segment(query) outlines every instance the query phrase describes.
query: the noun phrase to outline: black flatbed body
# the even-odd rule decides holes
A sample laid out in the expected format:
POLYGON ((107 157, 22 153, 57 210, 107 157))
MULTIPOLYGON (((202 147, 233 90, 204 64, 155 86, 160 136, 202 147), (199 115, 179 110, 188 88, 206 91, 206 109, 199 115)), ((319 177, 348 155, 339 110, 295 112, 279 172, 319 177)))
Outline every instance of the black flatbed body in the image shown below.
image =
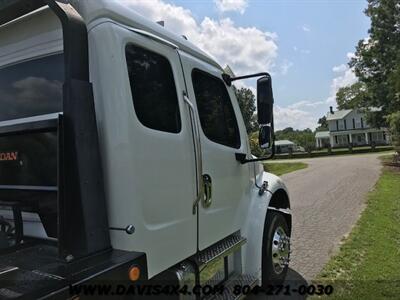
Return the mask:
POLYGON ((68 262, 59 259, 57 246, 46 243, 39 243, 23 247, 11 253, 5 253, 0 255, 0 300, 19 299, 66 299, 75 296, 71 292, 71 286, 75 286, 83 284, 114 284, 118 282, 123 282, 127 283, 128 275, 128 271, 132 264, 145 264, 145 255, 140 253, 117 250, 110 250, 100 253, 68 262))

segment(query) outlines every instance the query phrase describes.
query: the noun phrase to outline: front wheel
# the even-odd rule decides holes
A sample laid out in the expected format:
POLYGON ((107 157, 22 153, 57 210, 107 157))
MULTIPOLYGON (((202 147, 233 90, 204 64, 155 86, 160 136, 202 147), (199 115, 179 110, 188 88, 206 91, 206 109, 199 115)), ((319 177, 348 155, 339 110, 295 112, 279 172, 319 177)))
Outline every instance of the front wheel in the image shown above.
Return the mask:
POLYGON ((273 211, 268 211, 264 229, 262 256, 262 285, 265 287, 272 284, 273 285, 282 284, 286 276, 288 270, 290 251, 290 230, 285 218, 281 213, 273 211))

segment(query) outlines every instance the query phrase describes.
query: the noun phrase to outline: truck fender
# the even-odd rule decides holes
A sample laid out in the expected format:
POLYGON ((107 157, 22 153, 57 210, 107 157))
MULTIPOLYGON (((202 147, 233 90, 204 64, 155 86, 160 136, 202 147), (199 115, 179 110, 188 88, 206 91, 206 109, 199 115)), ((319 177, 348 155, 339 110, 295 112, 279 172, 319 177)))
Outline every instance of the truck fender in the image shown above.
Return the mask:
POLYGON ((255 185, 251 188, 249 208, 242 229, 242 235, 248 240, 243 250, 243 273, 252 275, 261 278, 262 254, 262 246, 265 220, 268 212, 274 210, 280 211, 284 214, 288 221, 289 228, 291 228, 291 217, 290 206, 287 188, 280 178, 270 173, 262 172, 257 178, 257 185, 260 186, 265 182, 268 184, 267 191, 260 196, 259 193, 260 189, 255 185))

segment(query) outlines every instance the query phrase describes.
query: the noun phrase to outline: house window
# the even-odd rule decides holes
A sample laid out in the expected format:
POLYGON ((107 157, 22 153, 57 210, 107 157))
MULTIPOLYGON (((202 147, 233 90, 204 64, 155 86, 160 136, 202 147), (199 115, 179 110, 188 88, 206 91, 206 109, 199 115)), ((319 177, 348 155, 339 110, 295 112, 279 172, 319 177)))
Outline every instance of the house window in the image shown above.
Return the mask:
POLYGON ((131 88, 134 107, 137 117, 142 124, 147 127, 156 130, 173 133, 179 133, 181 130, 181 123, 177 93, 172 68, 167 58, 146 49, 130 44, 126 46, 126 57, 131 88))
POLYGON ((355 129, 356 128, 355 123, 355 119, 354 118, 352 119, 353 125, 353 129, 355 129))
POLYGON ((338 122, 339 126, 339 130, 344 130, 345 128, 344 122, 345 121, 341 120, 338 122))
POLYGON ((371 136, 372 141, 379 142, 384 140, 383 132, 373 132, 372 131, 371 136))
POLYGON ((338 136, 337 137, 337 143, 340 145, 344 145, 348 144, 349 140, 349 136, 347 135, 340 135, 338 136))
POLYGON ((344 123, 344 129, 347 130, 347 122, 345 118, 344 123))
POLYGON ((234 148, 240 148, 240 136, 236 118, 230 97, 223 81, 220 79, 202 71, 198 70, 194 70, 192 74, 192 78, 196 101, 199 113, 200 122, 204 133, 210 141, 234 148))
POLYGON ((336 120, 336 129, 338 132, 339 128, 339 122, 340 121, 336 120))
POLYGON ((364 125, 363 118, 361 118, 361 128, 364 128, 364 125))
POLYGON ((356 120, 356 124, 355 128, 362 128, 361 125, 361 120, 359 119, 356 120))

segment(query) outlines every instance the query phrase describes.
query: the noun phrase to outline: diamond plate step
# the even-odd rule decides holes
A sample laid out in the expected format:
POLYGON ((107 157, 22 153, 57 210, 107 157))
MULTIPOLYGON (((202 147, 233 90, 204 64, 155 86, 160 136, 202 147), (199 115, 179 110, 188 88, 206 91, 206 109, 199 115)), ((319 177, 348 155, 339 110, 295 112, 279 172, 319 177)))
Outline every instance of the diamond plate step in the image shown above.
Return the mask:
POLYGON ((213 295, 209 297, 204 299, 205 300, 237 300, 242 299, 246 297, 246 295, 241 294, 237 295, 234 293, 236 285, 237 286, 239 286, 243 288, 243 287, 248 286, 252 289, 259 283, 259 281, 257 277, 250 275, 244 274, 242 275, 237 275, 233 277, 226 282, 224 284, 224 290, 222 294, 213 295))
POLYGON ((243 237, 237 234, 234 234, 224 239, 210 247, 204 250, 197 255, 197 262, 199 266, 203 266, 208 264, 217 259, 219 259, 229 255, 239 249, 242 245, 246 243, 247 240, 243 237))

